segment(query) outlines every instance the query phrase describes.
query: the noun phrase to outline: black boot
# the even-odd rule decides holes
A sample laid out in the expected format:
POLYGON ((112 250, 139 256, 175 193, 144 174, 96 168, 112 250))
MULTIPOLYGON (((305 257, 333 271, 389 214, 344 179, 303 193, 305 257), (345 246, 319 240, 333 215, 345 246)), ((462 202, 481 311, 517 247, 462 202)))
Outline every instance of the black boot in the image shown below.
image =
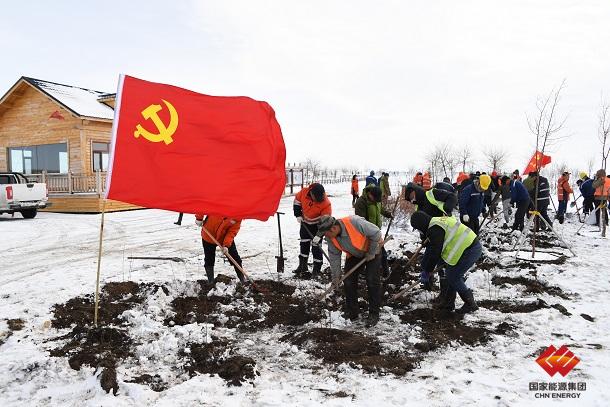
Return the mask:
POLYGON ((308 270, 307 261, 308 259, 302 256, 299 256, 299 266, 293 271, 297 276, 306 273, 308 270))
POLYGON ((210 284, 214 284, 214 270, 213 266, 204 266, 206 273, 208 281, 210 284))
POLYGON ((321 274, 322 262, 314 262, 313 264, 312 273, 312 277, 313 279, 317 279, 321 277, 321 274))
POLYGON ((374 327, 378 323, 379 319, 379 313, 377 312, 369 312, 365 326, 368 328, 374 327))
POLYGON ((473 296, 472 290, 468 290, 459 293, 460 298, 464 301, 464 305, 456 311, 456 313, 463 314, 469 313, 477 310, 478 308, 473 296))

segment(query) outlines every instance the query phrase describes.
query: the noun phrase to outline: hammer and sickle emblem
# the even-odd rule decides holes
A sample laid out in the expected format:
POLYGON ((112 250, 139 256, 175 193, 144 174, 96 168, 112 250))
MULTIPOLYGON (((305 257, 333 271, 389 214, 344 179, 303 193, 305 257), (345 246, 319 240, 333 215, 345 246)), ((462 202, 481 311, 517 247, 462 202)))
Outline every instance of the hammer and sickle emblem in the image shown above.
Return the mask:
POLYGON ((171 103, 163 99, 162 101, 168 109, 170 116, 170 123, 166 126, 158 115, 158 112, 162 110, 161 104, 153 104, 144 109, 141 113, 144 119, 150 119, 154 124, 158 130, 158 134, 152 133, 143 128, 141 124, 137 125, 133 135, 137 138, 142 136, 149 141, 154 142, 160 142, 162 141, 167 145, 173 142, 172 136, 176 131, 178 124, 178 115, 176 110, 171 103))

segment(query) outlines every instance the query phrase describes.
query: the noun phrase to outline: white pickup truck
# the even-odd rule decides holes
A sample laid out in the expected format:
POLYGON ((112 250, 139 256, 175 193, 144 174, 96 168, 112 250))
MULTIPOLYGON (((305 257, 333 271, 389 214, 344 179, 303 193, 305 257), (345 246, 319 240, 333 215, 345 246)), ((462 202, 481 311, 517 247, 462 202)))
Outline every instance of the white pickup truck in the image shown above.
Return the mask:
POLYGON ((31 183, 23 174, 10 172, 12 173, 0 173, 0 214, 6 213, 13 214, 16 212, 20 212, 24 218, 29 219, 34 218, 37 214, 38 209, 44 208, 48 206, 48 194, 46 184, 42 183, 31 183))

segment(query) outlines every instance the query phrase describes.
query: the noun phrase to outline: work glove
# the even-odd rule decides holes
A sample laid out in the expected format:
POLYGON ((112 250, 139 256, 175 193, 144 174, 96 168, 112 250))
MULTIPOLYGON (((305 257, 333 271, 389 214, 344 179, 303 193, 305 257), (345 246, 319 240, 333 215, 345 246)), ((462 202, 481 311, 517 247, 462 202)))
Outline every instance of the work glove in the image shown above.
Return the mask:
POLYGON ((312 239, 312 245, 315 246, 319 246, 322 240, 322 237, 317 235, 312 239))
POLYGON ((303 219, 303 218, 302 216, 298 216, 296 219, 298 223, 302 223, 303 219))
POLYGON ((375 254, 367 253, 365 257, 365 259, 367 262, 372 261, 375 257, 376 255, 375 254))
POLYGON ((227 247, 222 247, 222 252, 226 255, 228 255, 229 252, 229 248, 227 247))
POLYGON ((201 227, 203 224, 203 220, 196 220, 195 222, 197 226, 201 227))
POLYGON ((465 223, 469 222, 470 218, 469 219, 469 215, 466 214, 462 216, 462 221, 465 223))

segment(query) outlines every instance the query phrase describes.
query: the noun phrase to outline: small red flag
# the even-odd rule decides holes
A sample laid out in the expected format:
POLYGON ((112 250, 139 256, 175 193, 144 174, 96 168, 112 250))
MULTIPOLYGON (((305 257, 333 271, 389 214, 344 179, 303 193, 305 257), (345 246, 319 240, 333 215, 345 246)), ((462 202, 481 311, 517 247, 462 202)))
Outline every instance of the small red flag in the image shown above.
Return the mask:
POLYGON ((121 75, 118 88, 112 138, 110 163, 107 178, 106 198, 151 208, 157 208, 186 213, 200 213, 238 218, 266 220, 276 212, 285 187, 285 144, 274 111, 269 104, 246 97, 220 97, 204 95, 173 86, 145 81, 133 77, 121 75))
POLYGON ((55 110, 49 117, 49 119, 54 118, 52 119, 64 120, 66 120, 65 119, 58 110, 55 110))
POLYGON ((548 156, 538 151, 533 155, 528 164, 522 174, 529 174, 529 172, 536 171, 541 169, 548 164, 551 163, 551 156, 548 156), (538 166, 536 161, 538 160, 538 166))

